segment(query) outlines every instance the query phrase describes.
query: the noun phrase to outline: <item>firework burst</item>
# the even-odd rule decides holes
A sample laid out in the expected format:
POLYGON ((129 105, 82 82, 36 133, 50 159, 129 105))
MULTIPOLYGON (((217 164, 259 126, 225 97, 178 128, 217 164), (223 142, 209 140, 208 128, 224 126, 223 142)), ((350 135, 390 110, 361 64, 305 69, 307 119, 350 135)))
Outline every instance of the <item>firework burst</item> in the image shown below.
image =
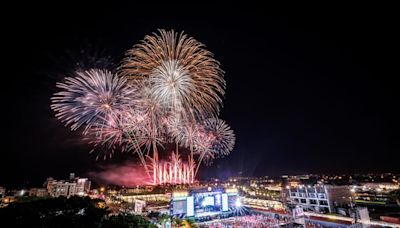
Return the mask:
POLYGON ((126 83, 126 79, 112 74, 111 72, 104 70, 93 69, 88 71, 76 72, 75 77, 66 77, 64 83, 57 83, 56 87, 62 90, 55 93, 51 99, 52 102, 51 107, 56 113, 56 117, 66 124, 70 126, 71 130, 75 130, 86 124, 85 133, 97 121, 107 119, 107 115, 117 110, 121 110, 131 106, 136 96, 134 88, 126 83))
MULTIPOLYGON (((199 155, 199 165, 203 160, 206 164, 210 164, 214 159, 228 155, 233 149, 235 142, 235 136, 233 131, 223 120, 216 118, 210 118, 204 121, 202 130, 198 136, 197 141, 196 147, 196 151, 199 155)), ((196 172, 197 174, 199 166, 198 165, 196 172)))
POLYGON ((233 149, 235 142, 235 135, 232 129, 227 125, 225 121, 217 118, 209 118, 211 119, 207 119, 204 123, 204 128, 209 137, 211 142, 210 149, 216 156, 217 157, 222 157, 228 155, 233 149))
POLYGON ((217 115, 222 101, 221 97, 224 95, 225 81, 223 78, 223 72, 219 67, 219 62, 214 59, 212 53, 204 49, 204 45, 183 33, 179 34, 173 31, 159 30, 159 34, 153 33, 153 35, 146 36, 142 42, 134 47, 126 53, 126 57, 121 67, 121 73, 136 82, 140 81, 146 83, 149 87, 151 96, 166 109, 176 111, 176 109, 183 110, 186 118, 190 117, 203 118, 217 115))
POLYGON ((170 108, 173 110, 177 110, 182 109, 182 105, 190 102, 187 96, 195 89, 195 85, 192 80, 189 74, 177 61, 173 60, 163 62, 158 68, 157 67, 151 75, 148 80, 150 91, 150 95, 153 100, 159 101, 160 104, 167 109, 170 108))

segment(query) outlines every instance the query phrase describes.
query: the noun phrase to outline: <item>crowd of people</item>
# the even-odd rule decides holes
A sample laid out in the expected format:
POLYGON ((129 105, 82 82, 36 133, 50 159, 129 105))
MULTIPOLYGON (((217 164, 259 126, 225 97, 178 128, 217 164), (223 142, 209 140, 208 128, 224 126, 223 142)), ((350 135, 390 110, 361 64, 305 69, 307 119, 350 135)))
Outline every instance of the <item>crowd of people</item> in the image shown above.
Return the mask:
POLYGON ((229 219, 216 221, 214 222, 208 223, 203 227, 216 228, 237 228, 241 227, 246 228, 262 228, 275 227, 279 227, 279 224, 284 220, 283 218, 279 219, 272 216, 262 215, 258 214, 260 215, 250 215, 235 217, 229 219))

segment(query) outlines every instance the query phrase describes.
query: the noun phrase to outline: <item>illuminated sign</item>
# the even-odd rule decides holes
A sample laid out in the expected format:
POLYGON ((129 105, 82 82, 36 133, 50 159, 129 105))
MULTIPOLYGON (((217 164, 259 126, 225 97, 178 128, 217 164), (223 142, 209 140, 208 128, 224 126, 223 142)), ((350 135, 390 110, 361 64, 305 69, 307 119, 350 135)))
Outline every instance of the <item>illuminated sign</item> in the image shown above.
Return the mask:
POLYGON ((142 213, 143 211, 143 209, 146 205, 146 201, 136 199, 135 201, 135 205, 134 210, 136 213, 142 213))
POLYGON ((187 196, 187 211, 186 216, 191 217, 189 216, 194 216, 194 198, 193 196, 189 196, 188 198, 187 196))
POLYGON ((223 195, 222 193, 222 211, 228 211, 228 196, 225 192, 223 195))
POLYGON ((293 218, 296 218, 294 219, 301 217, 305 216, 304 215, 303 208, 301 207, 297 207, 293 209, 293 218))

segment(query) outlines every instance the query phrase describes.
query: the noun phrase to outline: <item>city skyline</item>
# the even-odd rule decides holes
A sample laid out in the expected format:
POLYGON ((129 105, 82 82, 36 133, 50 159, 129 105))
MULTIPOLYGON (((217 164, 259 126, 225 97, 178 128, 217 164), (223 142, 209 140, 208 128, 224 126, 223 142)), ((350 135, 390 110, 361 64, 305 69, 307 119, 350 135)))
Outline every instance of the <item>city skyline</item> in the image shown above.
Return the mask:
POLYGON ((346 13, 339 19, 321 13, 303 17, 291 12, 283 16, 267 16, 263 11, 243 13, 247 16, 237 19, 234 11, 221 13, 211 12, 208 17, 165 17, 158 15, 150 19, 141 13, 130 15, 125 12, 129 9, 120 9, 105 15, 94 11, 88 12, 83 5, 72 18, 67 17, 68 9, 50 12, 40 9, 20 14, 26 21, 25 30, 10 30, 6 53, 10 56, 7 70, 6 106, 10 107, 2 116, 5 121, 6 134, 3 156, 5 162, 1 166, 0 185, 20 185, 29 181, 36 183, 51 175, 59 177, 71 172, 83 174, 100 172, 133 159, 133 155, 117 153, 114 160, 98 161, 88 152, 92 149, 80 139, 79 132, 71 132, 58 122, 49 107, 51 95, 55 92, 55 83, 67 75, 76 67, 85 68, 89 66, 114 67, 121 61, 124 51, 158 28, 184 31, 206 45, 220 63, 225 75, 227 86, 221 117, 227 121, 235 132, 237 141, 231 155, 199 170, 200 177, 256 176, 315 173, 341 173, 400 172, 395 156, 398 149, 395 125, 397 118, 395 84, 388 74, 390 62, 389 48, 391 39, 388 18, 380 18, 378 24, 362 13, 354 14, 346 13), (59 26, 53 27, 50 20, 57 22, 59 26))

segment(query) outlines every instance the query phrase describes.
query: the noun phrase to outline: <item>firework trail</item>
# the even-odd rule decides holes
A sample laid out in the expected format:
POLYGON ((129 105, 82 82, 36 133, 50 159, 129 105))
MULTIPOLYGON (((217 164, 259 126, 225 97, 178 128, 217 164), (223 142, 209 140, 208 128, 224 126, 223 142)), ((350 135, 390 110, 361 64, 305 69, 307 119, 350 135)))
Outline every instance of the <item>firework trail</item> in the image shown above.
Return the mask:
POLYGON ((168 161, 157 162, 157 161, 150 157, 148 158, 150 161, 150 166, 152 170, 153 174, 153 184, 190 184, 194 183, 195 179, 194 180, 196 164, 194 160, 189 156, 187 162, 183 162, 180 155, 178 151, 175 152, 173 151, 168 161))

